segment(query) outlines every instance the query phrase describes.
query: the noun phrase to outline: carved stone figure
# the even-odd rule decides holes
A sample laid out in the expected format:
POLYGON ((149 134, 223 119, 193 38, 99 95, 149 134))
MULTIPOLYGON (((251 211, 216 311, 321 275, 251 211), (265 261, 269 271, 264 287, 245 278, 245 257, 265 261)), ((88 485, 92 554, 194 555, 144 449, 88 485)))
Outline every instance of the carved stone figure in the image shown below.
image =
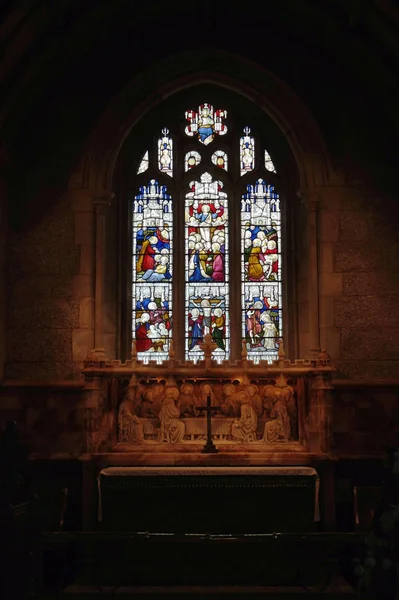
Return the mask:
POLYGON ((156 415, 158 415, 161 409, 162 403, 165 397, 165 387, 163 383, 156 383, 152 386, 153 394, 153 410, 156 415))
POLYGON ((270 414, 273 409, 273 404, 274 392, 275 388, 274 385, 268 384, 266 384, 263 389, 262 395, 263 397, 262 403, 263 405, 263 415, 270 418, 270 414))
POLYGON ((263 406, 261 397, 259 394, 259 387, 254 384, 251 384, 247 385, 246 390, 250 396, 251 404, 257 416, 261 416, 263 412, 263 406))
POLYGON ((141 396, 141 401, 137 408, 139 416, 143 418, 153 418, 157 416, 157 413, 155 403, 155 394, 153 388, 149 388, 143 392, 141 396))
POLYGON ((195 408, 194 410, 195 403, 194 388, 193 384, 189 383, 184 383, 181 385, 180 392, 179 400, 180 406, 180 415, 183 417, 195 417, 195 408))
POLYGON ((237 402, 236 395, 236 390, 234 384, 228 383, 223 386, 223 398, 221 407, 221 411, 223 416, 228 417, 239 416, 239 406, 237 402), (238 407, 238 411, 236 411, 236 406, 238 407))
POLYGON ((200 387, 200 392, 199 405, 202 406, 206 406, 207 404, 207 397, 210 396, 211 398, 211 406, 217 406, 217 399, 213 391, 213 390, 212 386, 208 383, 203 383, 200 387))
POLYGON ((275 388, 272 398, 272 403, 273 405, 270 414, 271 420, 267 421, 264 428, 263 441, 266 443, 274 443, 286 441, 288 440, 290 432, 290 422, 284 397, 282 390, 278 388, 275 388))
POLYGON ((240 406, 240 419, 235 421, 232 425, 232 434, 233 440, 243 442, 252 442, 256 441, 257 417, 255 412, 251 404, 251 400, 247 390, 243 390, 237 393, 237 399, 240 406))
POLYGON ((159 416, 161 426, 160 427, 160 441, 174 444, 182 441, 185 433, 185 424, 177 418, 180 416, 180 408, 178 403, 179 395, 179 390, 175 387, 166 388, 165 396, 159 416))
POLYGON ((290 432, 289 437, 296 440, 298 428, 298 421, 296 401, 295 399, 294 390, 291 386, 287 386, 282 389, 283 396, 286 406, 289 419, 290 423, 290 432))
POLYGON ((125 398, 122 402, 119 409, 118 416, 119 442, 132 443, 141 444, 144 440, 144 434, 142 421, 134 412, 134 388, 128 388, 125 398))

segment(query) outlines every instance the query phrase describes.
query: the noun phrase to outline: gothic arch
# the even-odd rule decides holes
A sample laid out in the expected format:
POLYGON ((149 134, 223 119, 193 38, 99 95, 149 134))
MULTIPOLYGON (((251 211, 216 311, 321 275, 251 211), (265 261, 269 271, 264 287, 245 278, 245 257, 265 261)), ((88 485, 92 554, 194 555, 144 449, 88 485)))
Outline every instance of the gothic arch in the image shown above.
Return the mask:
MULTIPOLYGON (((93 275, 94 297, 94 333, 95 349, 103 350, 105 247, 105 225, 104 206, 112 199, 113 177, 119 153, 127 137, 135 125, 151 110, 163 101, 178 92, 200 84, 210 84, 230 90, 253 103, 274 121, 287 143, 297 170, 295 181, 297 187, 291 190, 302 198, 306 224, 302 231, 302 242, 309 249, 306 268, 307 276, 308 333, 292 352, 296 356, 310 350, 317 353, 320 345, 317 242, 317 200, 322 188, 335 178, 325 143, 312 116, 297 95, 281 80, 255 63, 223 51, 202 51, 179 54, 160 61, 145 70, 138 76, 119 94, 100 118, 87 141, 76 170, 70 179, 69 188, 72 194, 81 193, 94 200, 95 224, 93 275)), ((293 289, 292 299, 298 297, 293 289)), ((295 323, 291 329, 297 330, 295 323)), ((292 285, 296 285, 292 276, 292 285)))
POLYGON ((286 139, 293 154, 298 170, 300 191, 323 185, 331 177, 332 169, 326 146, 315 121, 298 96, 280 79, 254 62, 223 51, 204 51, 190 52, 179 54, 160 61, 142 72, 111 103, 98 121, 88 140, 80 158, 77 168, 70 180, 70 188, 85 188, 94 192, 112 189, 112 178, 118 154, 126 137, 137 122, 149 111, 166 98, 183 89, 203 83, 210 83, 232 90, 253 102, 272 118, 286 139))

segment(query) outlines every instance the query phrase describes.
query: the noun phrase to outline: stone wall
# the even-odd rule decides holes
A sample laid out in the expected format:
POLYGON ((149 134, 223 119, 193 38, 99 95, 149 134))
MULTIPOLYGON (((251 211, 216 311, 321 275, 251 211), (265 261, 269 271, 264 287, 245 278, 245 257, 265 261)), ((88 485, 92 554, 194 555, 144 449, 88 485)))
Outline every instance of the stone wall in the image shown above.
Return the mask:
POLYGON ((323 189, 320 196, 319 227, 319 273, 320 343, 330 352, 338 370, 338 377, 358 379, 375 379, 396 378, 399 371, 399 345, 397 340, 399 331, 399 266, 397 262, 398 237, 397 232, 397 209, 393 202, 365 186, 339 186, 323 189))
POLYGON ((51 206, 44 212, 40 211, 26 223, 10 224, 7 249, 7 355, 5 375, 7 379, 66 380, 79 378, 81 362, 93 343, 92 305, 93 301, 92 284, 93 269, 92 254, 92 219, 91 206, 84 206, 85 198, 75 194, 60 194, 52 193, 50 198, 51 206))
POLYGON ((34 383, 30 384, 26 382, 10 382, 0 387, 0 430, 4 429, 5 424, 9 421, 16 421, 22 440, 26 443, 30 453, 45 457, 64 456, 77 457, 83 452, 86 426, 84 401, 82 391, 83 385, 77 382, 58 382, 39 385, 34 383))
POLYGON ((333 417, 333 453, 340 457, 360 457, 368 455, 383 455, 387 446, 391 444, 397 444, 399 432, 399 408, 398 404, 399 388, 399 382, 388 384, 382 381, 369 385, 356 384, 350 381, 337 381, 334 392, 333 417))

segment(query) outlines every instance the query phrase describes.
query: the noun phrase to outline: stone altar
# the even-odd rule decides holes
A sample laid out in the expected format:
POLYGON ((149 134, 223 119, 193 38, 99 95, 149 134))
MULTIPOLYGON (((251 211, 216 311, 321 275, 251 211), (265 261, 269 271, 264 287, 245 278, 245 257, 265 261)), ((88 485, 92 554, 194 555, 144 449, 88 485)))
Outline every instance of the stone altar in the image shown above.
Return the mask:
POLYGON ((115 531, 119 529, 134 531, 195 533, 255 533, 312 531, 319 520, 319 476, 312 467, 260 467, 256 468, 224 467, 111 467, 101 470, 98 477, 98 518, 106 528, 115 531))

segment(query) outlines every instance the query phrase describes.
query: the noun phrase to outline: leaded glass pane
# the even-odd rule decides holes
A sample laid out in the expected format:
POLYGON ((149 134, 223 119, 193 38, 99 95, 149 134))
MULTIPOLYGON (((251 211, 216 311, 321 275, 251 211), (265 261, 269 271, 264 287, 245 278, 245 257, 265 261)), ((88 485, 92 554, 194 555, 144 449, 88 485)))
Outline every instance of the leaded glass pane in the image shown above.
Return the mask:
POLYGON ((228 169, 228 158, 227 153, 221 150, 217 150, 211 157, 212 163, 218 167, 225 170, 226 172, 228 169))
POLYGON ((264 152, 264 156, 265 168, 270 172, 276 173, 276 170, 273 162, 269 153, 265 150, 264 152))
POLYGON ((185 113, 185 117, 189 123, 185 128, 186 135, 191 137, 195 136, 199 141, 205 145, 207 145, 213 141, 217 135, 225 135, 227 132, 227 127, 224 122, 227 117, 227 111, 223 109, 214 110, 214 108, 211 104, 205 103, 198 106, 198 111, 188 110, 185 113))
POLYGON ((201 156, 198 152, 194 151, 191 151, 185 154, 185 172, 189 171, 191 169, 200 164, 201 160, 201 156))
POLYGON ((149 167, 149 153, 147 150, 144 154, 139 166, 137 173, 138 174, 140 174, 146 171, 149 167))
POLYGON ((172 203, 172 198, 167 192, 166 186, 160 186, 157 181, 153 179, 148 186, 141 186, 133 202, 133 287, 132 291, 133 305, 133 337, 136 341, 136 346, 138 358, 145 361, 152 360, 161 362, 169 357, 169 350, 172 331, 171 325, 172 303, 172 230, 173 226, 172 203))
POLYGON ((166 127, 162 131, 162 137, 158 141, 158 167, 160 171, 172 177, 173 175, 173 141, 171 137, 169 137, 169 131, 166 127))
POLYGON ((185 306, 186 324, 186 359, 196 361, 200 360, 203 356, 201 344, 205 335, 210 333, 217 346, 212 355, 219 362, 229 357, 229 332, 228 243, 228 215, 227 194, 222 191, 223 183, 213 179, 208 172, 201 176, 200 181, 190 182, 190 192, 186 193, 185 232, 186 258, 186 302, 185 306))
POLYGON ((251 131, 250 127, 245 127, 243 131, 245 135, 240 138, 240 172, 241 176, 248 172, 253 170, 255 166, 255 142, 253 137, 249 135, 251 131))
POLYGON ((278 346, 278 341, 282 336, 281 240, 281 215, 278 194, 274 192, 274 187, 259 179, 255 184, 247 186, 247 192, 242 196, 241 211, 241 250, 242 254, 241 265, 242 289, 242 317, 243 337, 246 342, 246 346, 249 359, 257 363, 262 359, 271 362, 277 358, 278 346))

